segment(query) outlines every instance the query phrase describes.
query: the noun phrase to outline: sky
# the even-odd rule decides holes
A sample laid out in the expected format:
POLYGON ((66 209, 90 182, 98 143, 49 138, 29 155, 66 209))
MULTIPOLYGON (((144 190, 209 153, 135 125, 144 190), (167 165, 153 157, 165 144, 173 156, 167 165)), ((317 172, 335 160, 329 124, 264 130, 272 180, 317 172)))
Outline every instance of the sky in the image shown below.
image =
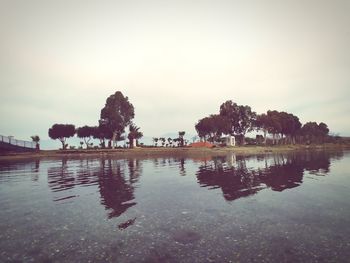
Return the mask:
POLYGON ((302 123, 309 121, 325 122, 333 133, 350 137, 350 15, 350 1, 298 0, 190 1, 144 1, 100 1, 0 0, 0 134, 14 136, 19 139, 30 139, 31 135, 38 134, 43 140, 48 138, 48 129, 55 123, 69 123, 79 127, 85 125, 97 125, 100 113, 108 96, 120 90, 135 107, 135 122, 147 137, 185 130, 189 134, 195 134, 194 124, 201 118, 218 112, 221 104, 227 100, 249 106, 258 113, 274 110, 286 111, 297 115, 302 123))

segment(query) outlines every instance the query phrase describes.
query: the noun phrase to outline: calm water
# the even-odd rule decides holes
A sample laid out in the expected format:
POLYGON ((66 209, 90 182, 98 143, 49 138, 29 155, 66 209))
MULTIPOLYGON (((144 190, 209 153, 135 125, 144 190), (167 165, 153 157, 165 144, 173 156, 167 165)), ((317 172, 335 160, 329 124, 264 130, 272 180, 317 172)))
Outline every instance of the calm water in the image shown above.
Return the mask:
POLYGON ((265 155, 242 157, 231 154, 225 157, 194 159, 176 158, 130 159, 97 158, 91 159, 52 159, 0 162, 0 262, 350 262, 350 152, 307 152, 281 155, 265 155))

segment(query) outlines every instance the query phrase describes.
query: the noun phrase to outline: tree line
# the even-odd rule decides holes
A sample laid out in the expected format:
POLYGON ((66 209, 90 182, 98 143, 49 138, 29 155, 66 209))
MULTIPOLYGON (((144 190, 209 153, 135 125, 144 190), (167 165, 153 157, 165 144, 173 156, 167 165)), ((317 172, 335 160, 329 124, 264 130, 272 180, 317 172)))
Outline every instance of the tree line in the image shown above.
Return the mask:
POLYGON ((256 135, 255 143, 260 144, 284 144, 307 143, 324 143, 329 137, 329 130, 326 123, 309 122, 302 124, 297 116, 283 111, 269 110, 266 113, 258 114, 247 105, 239 105, 231 100, 228 100, 220 105, 219 113, 208 116, 201 119, 195 124, 195 128, 201 140, 213 142, 221 142, 221 135, 227 135, 234 136, 239 144, 245 144, 247 138, 245 137, 247 133, 252 131, 263 132, 263 135, 256 135), (272 139, 268 139, 266 135, 271 135, 272 139))
POLYGON ((126 138, 130 141, 128 143, 131 148, 138 144, 138 140, 144 135, 132 120, 135 116, 134 106, 129 101, 128 97, 124 96, 120 91, 118 91, 108 97, 105 104, 100 113, 100 118, 98 121, 98 125, 94 126, 89 126, 87 125, 77 128, 72 124, 55 124, 48 130, 48 134, 51 139, 58 139, 62 144, 62 149, 66 149, 68 146, 65 139, 72 137, 76 134, 80 138, 82 138, 87 148, 91 146, 90 142, 92 138, 100 140, 100 148, 106 148, 106 141, 108 141, 108 147, 115 148, 117 141, 125 140, 126 138), (128 126, 128 133, 126 134, 125 130, 128 126))
MULTIPOLYGON (((231 100, 228 100, 220 105, 219 113, 210 115, 201 119, 195 124, 195 128, 201 140, 213 142, 222 142, 222 135, 234 136, 239 144, 244 144, 251 138, 246 138, 246 134, 253 131, 262 132, 264 135, 257 135, 253 143, 262 144, 284 144, 307 143, 322 143, 329 139, 329 130, 326 123, 308 122, 302 125, 297 116, 283 111, 269 110, 266 113, 258 114, 247 105, 239 105, 231 100), (270 134, 270 138, 266 137, 270 134)), ((82 139, 81 145, 85 144, 87 148, 91 147, 90 142, 92 138, 100 140, 100 148, 115 148, 117 141, 128 139, 128 143, 130 148, 138 145, 138 140, 144 135, 133 121, 135 114, 134 106, 129 101, 128 97, 124 96, 119 90, 108 97, 104 106, 101 110, 98 125, 94 126, 85 125, 77 128, 72 124, 55 124, 47 131, 50 138, 59 140, 62 144, 62 149, 67 149, 66 139, 74 136, 75 134, 82 139), (128 126, 128 132, 125 131, 128 126)), ((180 130, 178 138, 153 138, 154 146, 158 146, 158 142, 163 146, 173 147, 177 146, 182 147, 187 145, 188 141, 184 139, 185 132, 180 130)))
POLYGON ((187 146, 188 142, 189 141, 184 138, 185 132, 186 131, 179 131, 178 133, 178 137, 176 138, 172 138, 168 137, 167 139, 164 137, 153 137, 152 140, 155 147, 157 147, 159 141, 159 146, 166 147, 180 147, 187 146))

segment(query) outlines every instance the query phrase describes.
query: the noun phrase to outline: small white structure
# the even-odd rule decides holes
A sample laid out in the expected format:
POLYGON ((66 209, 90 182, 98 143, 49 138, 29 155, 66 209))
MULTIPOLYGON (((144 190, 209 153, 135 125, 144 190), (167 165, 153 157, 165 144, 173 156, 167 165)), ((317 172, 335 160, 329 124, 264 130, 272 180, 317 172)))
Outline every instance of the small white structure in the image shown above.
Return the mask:
POLYGON ((137 145, 137 140, 136 139, 132 139, 132 148, 135 148, 137 145))
POLYGON ((229 135, 225 138, 225 144, 228 146, 235 146, 235 138, 236 137, 229 135))

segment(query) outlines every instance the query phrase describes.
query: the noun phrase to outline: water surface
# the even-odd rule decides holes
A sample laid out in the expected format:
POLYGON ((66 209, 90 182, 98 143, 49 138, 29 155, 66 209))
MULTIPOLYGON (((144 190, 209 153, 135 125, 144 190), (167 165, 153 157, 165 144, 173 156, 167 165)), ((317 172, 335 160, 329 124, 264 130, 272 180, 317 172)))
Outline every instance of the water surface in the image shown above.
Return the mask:
POLYGON ((0 262, 349 262, 350 254, 350 152, 326 152, 322 151, 272 155, 263 155, 243 157, 232 154, 222 157, 210 157, 201 159, 177 158, 132 159, 101 158, 28 160, 0 162, 0 262))

